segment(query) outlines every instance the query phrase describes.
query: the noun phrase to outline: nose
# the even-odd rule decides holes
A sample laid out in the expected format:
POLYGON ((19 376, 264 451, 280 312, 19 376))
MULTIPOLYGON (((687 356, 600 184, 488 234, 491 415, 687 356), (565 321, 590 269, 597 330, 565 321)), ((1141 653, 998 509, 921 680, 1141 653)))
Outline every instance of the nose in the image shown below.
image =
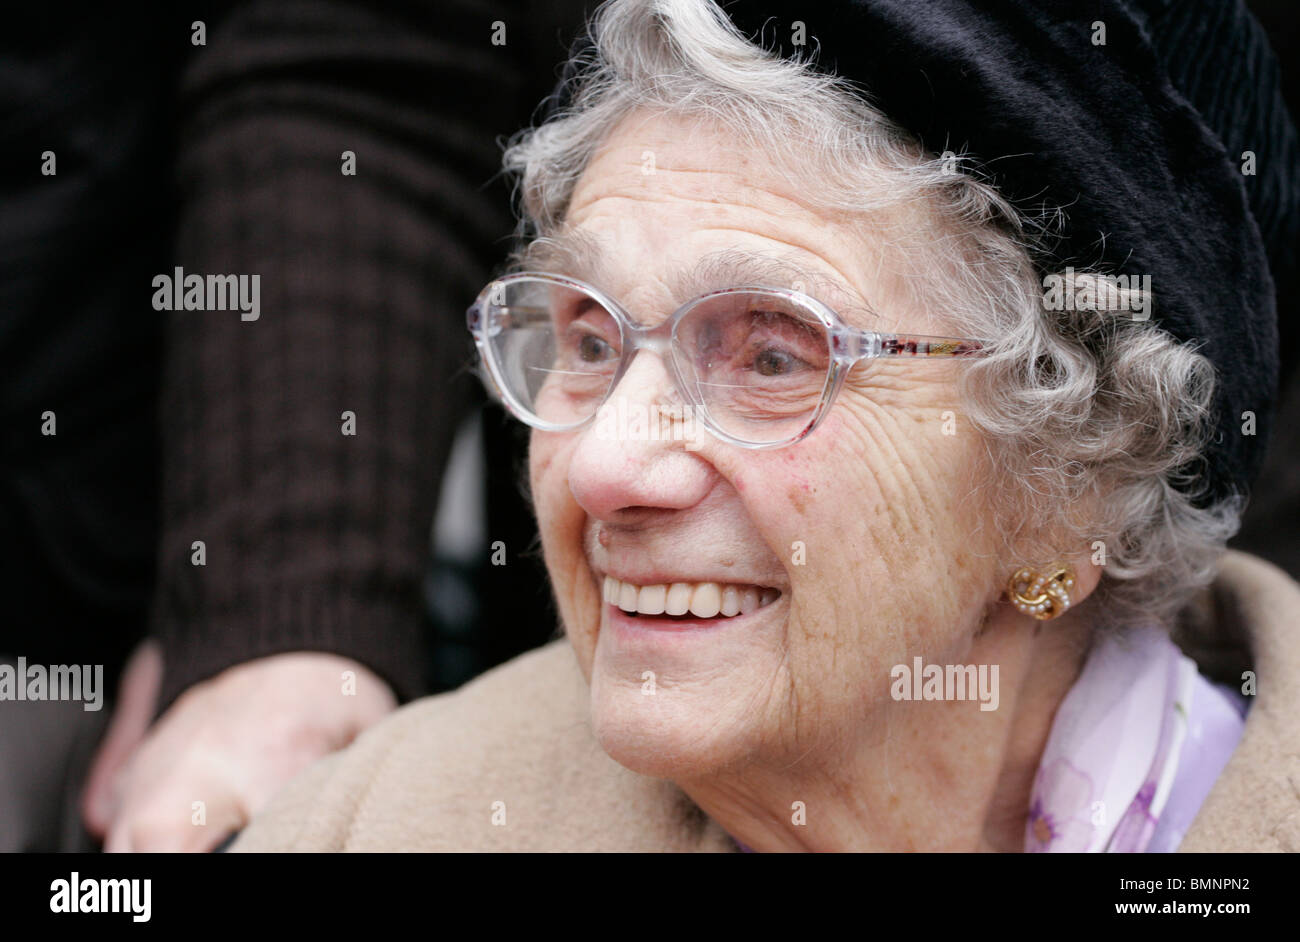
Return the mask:
POLYGON ((703 456, 686 448, 681 424, 675 425, 672 415, 683 406, 662 358, 650 350, 640 350, 594 420, 582 430, 569 462, 568 482, 575 499, 591 517, 610 522, 627 521, 650 510, 685 510, 698 504, 712 487, 716 472, 703 456))

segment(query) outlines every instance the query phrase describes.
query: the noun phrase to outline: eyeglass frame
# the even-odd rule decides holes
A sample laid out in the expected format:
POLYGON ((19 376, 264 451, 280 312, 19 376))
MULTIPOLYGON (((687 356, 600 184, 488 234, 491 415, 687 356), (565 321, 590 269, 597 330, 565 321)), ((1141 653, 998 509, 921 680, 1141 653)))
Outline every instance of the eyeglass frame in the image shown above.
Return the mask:
POLYGON ((682 303, 668 318, 650 328, 637 323, 620 303, 596 287, 569 276, 537 271, 520 271, 503 275, 487 284, 466 311, 466 321, 494 392, 512 414, 527 425, 539 431, 560 432, 577 431, 595 419, 618 385, 639 351, 646 348, 657 354, 669 372, 677 392, 700 413, 703 426, 718 440, 745 449, 768 449, 792 446, 811 434, 829 411, 850 371, 861 361, 887 357, 963 358, 985 356, 989 341, 911 334, 888 334, 847 325, 834 309, 814 297, 792 289, 758 285, 744 285, 712 290, 682 303), (797 435, 775 442, 755 443, 736 438, 717 427, 701 395, 685 381, 673 352, 678 324, 698 305, 717 296, 758 292, 778 296, 795 303, 815 315, 826 330, 830 360, 821 397, 807 424, 797 435), (484 324, 485 302, 504 285, 523 280, 540 280, 586 292, 612 315, 620 330, 621 357, 607 389, 591 415, 578 422, 566 424, 549 423, 522 405, 499 373, 484 324))

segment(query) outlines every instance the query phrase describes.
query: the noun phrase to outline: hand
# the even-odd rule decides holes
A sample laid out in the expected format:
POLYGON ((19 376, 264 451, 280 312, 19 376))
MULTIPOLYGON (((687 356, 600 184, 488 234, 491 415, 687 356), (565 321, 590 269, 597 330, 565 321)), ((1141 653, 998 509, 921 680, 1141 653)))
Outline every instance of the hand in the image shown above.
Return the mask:
POLYGON ((374 673, 355 661, 323 653, 281 654, 245 662, 188 689, 150 729, 162 672, 162 658, 152 641, 136 651, 126 669, 109 729, 96 757, 82 801, 83 816, 91 833, 104 838, 104 851, 208 851, 248 822, 281 786, 312 761, 341 748, 397 705, 392 691, 374 673))

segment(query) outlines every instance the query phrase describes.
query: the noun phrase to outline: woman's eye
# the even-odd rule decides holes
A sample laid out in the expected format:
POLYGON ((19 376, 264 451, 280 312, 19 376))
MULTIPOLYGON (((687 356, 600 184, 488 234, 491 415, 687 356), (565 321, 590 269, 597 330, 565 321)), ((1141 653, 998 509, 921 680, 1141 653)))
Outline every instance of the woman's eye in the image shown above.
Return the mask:
POLYGON ((582 336, 578 345, 578 354, 581 360, 593 363, 602 361, 610 358, 614 352, 612 347, 597 335, 588 333, 582 336))
POLYGON ((753 369, 758 375, 771 377, 785 375, 798 371, 806 365, 802 360, 781 349, 775 348, 767 348, 758 353, 753 362, 753 369))

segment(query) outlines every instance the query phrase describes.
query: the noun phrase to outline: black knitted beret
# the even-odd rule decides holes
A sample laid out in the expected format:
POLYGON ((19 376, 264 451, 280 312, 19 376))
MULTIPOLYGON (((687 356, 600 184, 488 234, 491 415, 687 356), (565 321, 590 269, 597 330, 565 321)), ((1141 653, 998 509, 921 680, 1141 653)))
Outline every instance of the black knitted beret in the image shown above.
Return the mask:
MULTIPOLYGON (((1245 491, 1262 461, 1277 383, 1279 344, 1274 278, 1289 289, 1295 272, 1300 193, 1300 154, 1295 127, 1281 98, 1276 60, 1259 25, 1236 0, 733 0, 721 4, 734 24, 753 41, 783 56, 811 59, 817 69, 849 78, 879 108, 936 154, 952 151, 1023 211, 1062 210, 1065 225, 1037 251, 1036 264, 1044 274, 1072 267, 1152 280, 1151 322, 1202 352, 1217 368, 1216 429, 1204 463, 1190 470, 1198 503, 1245 491), (1255 414, 1255 435, 1242 433, 1246 412, 1255 414)), ((566 104, 563 87, 550 110, 566 104)))

